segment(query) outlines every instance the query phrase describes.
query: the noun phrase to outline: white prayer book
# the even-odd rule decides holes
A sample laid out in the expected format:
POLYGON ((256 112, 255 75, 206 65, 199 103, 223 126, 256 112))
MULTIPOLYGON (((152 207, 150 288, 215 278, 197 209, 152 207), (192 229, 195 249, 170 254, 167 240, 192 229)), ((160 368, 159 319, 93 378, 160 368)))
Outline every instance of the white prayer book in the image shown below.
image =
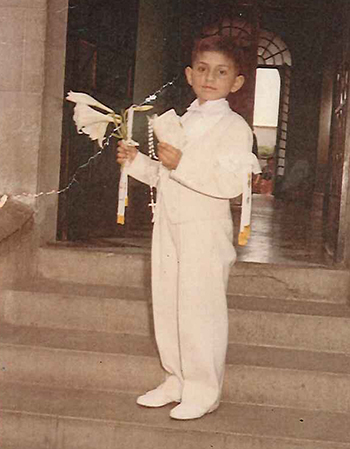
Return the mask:
POLYGON ((159 142, 164 142, 169 144, 179 149, 183 148, 186 142, 186 136, 180 121, 180 117, 176 113, 174 109, 171 109, 159 116, 155 115, 150 119, 151 121, 154 132, 159 142))

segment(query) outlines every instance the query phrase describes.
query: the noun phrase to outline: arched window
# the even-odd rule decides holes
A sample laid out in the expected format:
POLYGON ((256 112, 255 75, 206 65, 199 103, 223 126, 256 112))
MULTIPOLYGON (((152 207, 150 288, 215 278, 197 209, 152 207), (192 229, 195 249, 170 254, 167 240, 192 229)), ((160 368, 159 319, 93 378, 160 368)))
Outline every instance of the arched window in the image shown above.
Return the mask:
POLYGON ((290 67, 292 64, 292 60, 290 52, 285 44, 279 36, 273 33, 266 30, 260 30, 259 34, 258 43, 258 65, 262 65, 281 66, 286 65, 290 67))

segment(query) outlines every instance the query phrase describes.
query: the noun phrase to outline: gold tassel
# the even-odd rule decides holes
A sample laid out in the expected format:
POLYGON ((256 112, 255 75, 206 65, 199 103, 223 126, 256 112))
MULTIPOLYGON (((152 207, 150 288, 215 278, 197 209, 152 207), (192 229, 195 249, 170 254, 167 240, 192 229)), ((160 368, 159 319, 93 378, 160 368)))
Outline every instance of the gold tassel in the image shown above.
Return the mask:
POLYGON ((117 224, 119 224, 124 225, 125 223, 125 217, 121 215, 118 215, 117 218, 117 224))
POLYGON ((243 231, 239 233, 238 240, 238 245, 240 246, 244 246, 246 245, 251 234, 251 230, 250 225, 246 226, 245 226, 243 231))

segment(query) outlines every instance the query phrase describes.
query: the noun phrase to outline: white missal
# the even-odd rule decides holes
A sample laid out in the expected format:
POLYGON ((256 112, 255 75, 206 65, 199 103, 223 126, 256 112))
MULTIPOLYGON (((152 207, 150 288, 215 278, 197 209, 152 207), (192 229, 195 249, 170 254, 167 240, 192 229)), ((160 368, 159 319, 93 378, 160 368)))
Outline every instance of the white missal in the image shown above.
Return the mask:
POLYGON ((155 115, 150 119, 155 134, 159 142, 164 142, 170 144, 176 148, 180 149, 184 147, 186 143, 186 137, 180 121, 180 117, 176 113, 174 109, 172 109, 159 116, 155 115))

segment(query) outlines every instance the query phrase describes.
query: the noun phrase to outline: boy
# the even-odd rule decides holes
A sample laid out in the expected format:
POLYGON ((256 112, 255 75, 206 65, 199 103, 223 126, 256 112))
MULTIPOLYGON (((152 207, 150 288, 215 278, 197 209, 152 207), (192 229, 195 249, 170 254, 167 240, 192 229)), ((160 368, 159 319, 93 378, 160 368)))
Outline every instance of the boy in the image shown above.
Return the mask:
POLYGON ((166 381, 155 389, 138 398, 137 403, 147 407, 160 407, 172 402, 181 403, 170 411, 171 418, 183 420, 198 418, 215 410, 219 404, 223 381, 228 337, 228 324, 226 292, 230 268, 237 257, 233 245, 233 229, 229 199, 242 194, 242 171, 252 164, 252 132, 243 118, 231 110, 226 100, 229 93, 238 91, 244 83, 244 78, 240 71, 239 51, 229 36, 215 36, 198 41, 193 51, 192 66, 185 69, 186 77, 197 97, 180 120, 186 136, 186 143, 181 149, 164 142, 158 144, 159 163, 138 152, 135 147, 129 147, 119 141, 118 162, 123 163, 128 159, 131 163, 128 173, 140 181, 157 186, 158 194, 152 243, 152 287, 155 333, 161 361, 166 374, 166 381))

